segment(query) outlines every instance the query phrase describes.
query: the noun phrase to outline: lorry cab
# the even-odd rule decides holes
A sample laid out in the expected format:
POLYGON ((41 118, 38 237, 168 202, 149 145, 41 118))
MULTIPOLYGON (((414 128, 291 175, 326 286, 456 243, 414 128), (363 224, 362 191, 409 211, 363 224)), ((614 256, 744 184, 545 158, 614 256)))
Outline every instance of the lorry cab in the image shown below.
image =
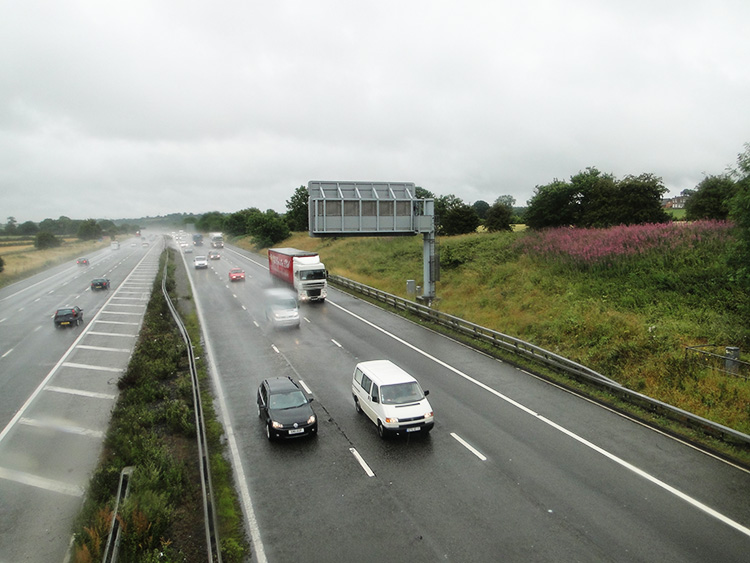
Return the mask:
POLYGON ((358 363, 355 368, 352 379, 352 393, 356 410, 365 414, 376 426, 381 439, 393 434, 400 435, 415 433, 428 434, 434 426, 434 414, 431 406, 426 397, 430 391, 423 391, 415 378, 389 360, 375 360, 358 363))

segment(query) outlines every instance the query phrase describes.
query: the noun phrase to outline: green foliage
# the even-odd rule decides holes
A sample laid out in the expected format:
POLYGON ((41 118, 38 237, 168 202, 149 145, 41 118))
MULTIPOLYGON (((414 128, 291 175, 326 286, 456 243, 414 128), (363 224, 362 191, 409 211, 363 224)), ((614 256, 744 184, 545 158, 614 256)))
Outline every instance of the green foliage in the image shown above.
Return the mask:
POLYGON ((450 236, 471 233, 477 230, 480 224, 480 220, 475 210, 470 206, 462 202, 452 205, 441 217, 438 233, 443 235, 450 236))
POLYGON ((511 231, 512 229, 511 223, 513 220, 513 212, 512 207, 501 203, 495 203, 488 211, 484 223, 485 228, 490 232, 507 231, 511 231))
POLYGON ((670 217, 661 207, 661 198, 667 190, 663 185, 661 179, 651 174, 642 174, 638 176, 628 176, 618 181, 610 174, 604 174, 595 168, 591 168, 572 176, 570 182, 555 180, 549 185, 536 187, 534 195, 529 201, 525 216, 525 222, 532 229, 569 226, 605 228, 618 225, 626 225, 669 222, 670 217))
POLYGON ((229 234, 235 236, 241 236, 247 234, 247 226, 249 217, 254 213, 260 211, 256 208, 249 208, 231 214, 226 217, 224 221, 224 230, 229 234))
POLYGON ((96 240, 102 237, 103 230, 102 229, 95 219, 89 219, 80 223, 77 230, 77 237, 82 240, 96 240))
POLYGON ((42 231, 35 236, 34 243, 35 248, 42 250, 51 248, 55 248, 61 246, 61 242, 56 236, 49 232, 42 231))
POLYGON ((292 197, 286 201, 286 208, 287 210, 285 218, 291 231, 308 231, 309 227, 308 205, 309 195, 306 187, 303 185, 296 189, 292 197))
POLYGON ((491 206, 486 201, 480 200, 476 200, 471 206, 474 210, 481 221, 484 221, 491 206))
POLYGON ((737 225, 737 241, 731 259, 731 263, 734 270, 734 279, 741 284, 746 290, 750 290, 750 241, 750 143, 746 143, 744 152, 738 155, 738 162, 737 169, 733 171, 733 175, 737 180, 735 193, 729 202, 729 212, 730 218, 737 225))
POLYGON ((27 221, 19 225, 17 229, 16 234, 24 236, 35 235, 39 231, 39 227, 35 223, 31 221, 27 221))
POLYGON ((199 231, 206 232, 222 232, 225 230, 224 225, 225 215, 217 211, 214 211, 203 214, 196 223, 196 227, 199 231))
POLYGON ((726 220, 729 215, 729 203, 735 191, 735 182, 727 176, 708 176, 698 184, 695 191, 690 195, 685 204, 685 218, 690 221, 704 219, 726 220))
POLYGON ((542 186, 537 186, 532 197, 528 202, 528 206, 524 215, 524 221, 529 228, 540 229, 551 227, 574 225, 578 223, 578 210, 574 201, 575 188, 566 182, 555 179, 552 183, 542 186))
POLYGON ((253 242, 258 248, 270 247, 283 240, 289 237, 291 233, 288 224, 279 214, 274 211, 269 209, 265 213, 257 212, 250 215, 247 222, 248 232, 252 237, 253 242))
POLYGON ((1 274, 4 270, 4 265, 5 265, 4 261, 2 257, 0 257, 0 272, 1 274))
POLYGON ((637 176, 630 175, 617 182, 613 201, 609 203, 614 212, 609 218, 609 222, 595 225, 607 227, 621 225, 638 225, 669 222, 670 217, 663 209, 661 203, 662 197, 667 191, 661 179, 652 174, 646 173, 637 176))

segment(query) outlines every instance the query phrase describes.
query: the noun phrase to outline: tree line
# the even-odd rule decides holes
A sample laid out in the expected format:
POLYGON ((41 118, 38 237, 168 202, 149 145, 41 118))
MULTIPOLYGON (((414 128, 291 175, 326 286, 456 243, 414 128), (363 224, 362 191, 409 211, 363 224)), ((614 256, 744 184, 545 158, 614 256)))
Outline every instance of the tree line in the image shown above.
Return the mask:
MULTIPOLYGON (((661 178, 649 173, 619 179, 594 167, 590 167, 564 180, 554 179, 551 183, 535 187, 534 192, 526 207, 516 207, 513 196, 501 195, 491 205, 482 199, 470 204, 452 194, 438 196, 420 186, 416 188, 416 197, 434 199, 437 235, 448 236, 472 233, 481 227, 488 232, 511 231, 513 224, 522 223, 534 230, 560 227, 605 228, 614 226, 669 222, 672 216, 663 209, 663 196, 667 191, 661 178)), ((737 256, 750 257, 750 142, 737 159, 737 166, 720 175, 707 176, 695 188, 682 191, 688 198, 685 205, 685 219, 690 220, 705 219, 732 220, 738 228, 737 256)), ((299 186, 286 203, 286 213, 282 214, 270 209, 265 211, 252 207, 228 214, 215 211, 196 216, 183 214, 170 220, 194 225, 197 230, 205 232, 220 231, 233 236, 250 236, 257 247, 269 247, 289 237, 292 231, 308 231, 308 194, 305 186, 299 186)), ((56 220, 46 219, 37 225, 29 221, 18 225, 11 216, 3 231, 7 235, 36 236, 36 242, 43 245, 56 244, 58 236, 74 236, 86 240, 136 231, 137 225, 92 220, 76 221, 64 216, 56 220)), ((750 269, 738 266, 746 275, 750 280, 750 269)))
MULTIPOLYGON (((501 195, 491 204, 481 200, 469 204, 452 194, 438 196, 420 186, 416 188, 416 197, 434 199, 437 235, 445 236, 473 233, 481 227, 488 232, 511 231, 514 224, 522 223, 534 230, 560 227, 605 228, 614 226, 669 222, 673 217, 664 209, 663 197, 667 191, 661 178, 649 173, 630 175, 620 179, 593 166, 564 180, 555 179, 548 184, 536 187, 526 207, 517 207, 515 199, 509 195, 501 195)), ((305 186, 299 186, 286 203, 286 213, 282 214, 270 209, 265 212, 253 207, 229 214, 216 211, 185 219, 186 224, 193 220, 197 229, 204 232, 221 231, 234 236, 251 236, 253 243, 259 247, 271 246, 290 236, 291 232, 308 231, 308 193, 305 186)), ((722 175, 707 177, 691 190, 686 190, 682 193, 689 196, 686 205, 686 220, 702 219, 731 220, 740 225, 743 212, 750 217, 750 200, 746 211, 742 211, 743 203, 750 173, 750 143, 743 154, 738 155, 738 167, 722 175)))
POLYGON ((64 237, 75 237, 81 240, 97 240, 107 236, 115 239, 117 235, 133 233, 139 229, 137 225, 126 223, 117 224, 110 220, 98 220, 94 219, 76 220, 62 215, 57 219, 48 218, 37 224, 31 221, 27 221, 19 224, 13 216, 7 218, 6 224, 0 231, 5 236, 12 237, 33 238, 35 247, 41 249, 59 247, 64 237))

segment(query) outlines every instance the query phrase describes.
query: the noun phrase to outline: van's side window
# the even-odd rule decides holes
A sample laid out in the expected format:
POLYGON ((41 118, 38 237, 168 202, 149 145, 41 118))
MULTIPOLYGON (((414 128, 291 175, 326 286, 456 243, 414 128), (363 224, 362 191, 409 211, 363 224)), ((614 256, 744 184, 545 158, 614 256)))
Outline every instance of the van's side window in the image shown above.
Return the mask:
POLYGON ((362 372, 358 367, 355 371, 354 378, 357 383, 361 385, 362 381, 362 372))
POLYGON ((379 389, 377 385, 373 384, 372 387, 372 391, 371 395, 373 402, 379 402, 379 389))
POLYGON ((367 376, 363 374, 362 381, 361 385, 365 392, 369 394, 371 389, 372 383, 371 379, 367 376))

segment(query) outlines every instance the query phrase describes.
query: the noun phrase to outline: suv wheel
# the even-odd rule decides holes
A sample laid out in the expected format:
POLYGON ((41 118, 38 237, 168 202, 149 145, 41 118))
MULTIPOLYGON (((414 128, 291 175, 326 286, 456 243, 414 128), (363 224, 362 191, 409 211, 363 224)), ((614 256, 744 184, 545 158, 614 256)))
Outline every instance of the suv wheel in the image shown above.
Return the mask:
POLYGON ((269 441, 273 441, 273 436, 271 432, 271 427, 269 422, 267 425, 266 423, 266 435, 269 441))

